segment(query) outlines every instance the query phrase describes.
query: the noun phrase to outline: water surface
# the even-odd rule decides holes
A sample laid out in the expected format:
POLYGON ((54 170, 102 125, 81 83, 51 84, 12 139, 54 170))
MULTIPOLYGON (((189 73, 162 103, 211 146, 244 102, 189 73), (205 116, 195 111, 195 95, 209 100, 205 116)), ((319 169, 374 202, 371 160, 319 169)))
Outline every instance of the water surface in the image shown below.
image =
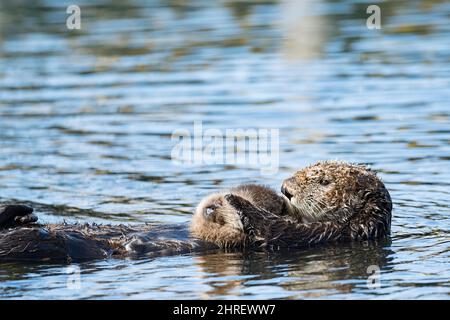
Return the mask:
POLYGON ((81 289, 67 289, 67 266, 2 264, 0 272, 0 298, 83 298, 252 299, 355 298, 368 299, 431 298, 448 299, 450 291, 449 185, 450 135, 450 45, 449 2, 435 0, 382 2, 382 30, 366 29, 367 1, 252 1, 250 5, 239 1, 112 1, 78 1, 82 15, 82 30, 67 30, 65 22, 68 1, 2 2, 0 10, 0 200, 31 201, 43 222, 74 221, 112 223, 188 223, 196 203, 209 192, 247 182, 263 183, 279 189, 282 180, 303 166, 324 159, 338 159, 367 164, 379 171, 394 201, 391 241, 373 244, 364 243, 330 246, 283 253, 223 253, 194 254, 132 261, 112 260, 81 264, 81 289), (275 128, 280 130, 279 171, 274 175, 263 175, 256 165, 177 165, 171 161, 172 133, 178 129, 192 130, 194 121, 202 121, 205 128, 275 128), (381 288, 367 287, 368 266, 377 265, 381 271, 381 288))

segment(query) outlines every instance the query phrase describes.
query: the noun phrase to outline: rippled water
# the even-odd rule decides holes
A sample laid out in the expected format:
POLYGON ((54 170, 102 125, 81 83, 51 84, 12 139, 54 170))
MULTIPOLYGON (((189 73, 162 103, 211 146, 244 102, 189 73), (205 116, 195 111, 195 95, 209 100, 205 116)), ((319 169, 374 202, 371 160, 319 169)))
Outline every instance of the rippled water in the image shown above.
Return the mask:
POLYGON ((81 264, 81 290, 67 288, 67 266, 2 264, 0 272, 0 296, 4 298, 261 298, 449 298, 450 288, 449 186, 450 134, 450 44, 449 3, 441 0, 381 2, 382 30, 366 29, 367 1, 252 1, 250 5, 239 1, 116 1, 112 4, 100 1, 77 1, 82 13, 82 29, 66 30, 66 6, 73 2, 39 1, 2 2, 0 15, 0 199, 33 202, 43 222, 77 221, 106 223, 187 222, 199 198, 212 191, 245 182, 257 182, 279 188, 282 180, 298 169, 317 160, 334 158, 370 164, 383 178, 394 201, 392 240, 378 244, 345 244, 285 253, 230 253, 196 254, 130 261, 112 260, 81 264), (279 173, 264 176, 257 167, 249 165, 177 165, 171 161, 173 130, 192 130, 194 121, 203 121, 204 128, 278 128, 280 132, 279 173), (381 267, 381 288, 371 289, 367 286, 368 265, 381 267))

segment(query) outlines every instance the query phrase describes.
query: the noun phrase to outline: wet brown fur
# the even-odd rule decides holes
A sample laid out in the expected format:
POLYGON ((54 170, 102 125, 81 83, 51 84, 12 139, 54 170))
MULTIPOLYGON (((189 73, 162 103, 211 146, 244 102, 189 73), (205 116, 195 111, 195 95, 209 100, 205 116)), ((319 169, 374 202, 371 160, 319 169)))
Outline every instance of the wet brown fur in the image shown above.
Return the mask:
POLYGON ((29 224, 35 221, 31 208, 24 206, 8 206, 0 209, 0 260, 61 261, 73 261, 99 259, 111 257, 123 258, 143 255, 152 256, 165 255, 224 247, 296 247, 333 241, 354 240, 367 240, 385 237, 390 231, 392 203, 388 192, 384 185, 374 172, 362 166, 333 161, 318 163, 297 172, 283 183, 282 190, 285 196, 279 196, 271 188, 255 185, 243 185, 224 192, 210 195, 199 204, 193 217, 190 231, 184 226, 171 225, 107 226, 71 224, 57 224, 49 225, 29 224))
POLYGON ((147 224, 136 226, 114 225, 79 224, 64 224, 43 225, 35 224, 5 229, 0 232, 0 261, 53 261, 68 262, 112 258, 122 258, 144 256, 151 257, 185 253, 218 248, 214 245, 190 237, 187 227, 180 225, 151 225, 147 224))
MULTIPOLYGON (((353 240, 367 240, 385 237, 390 231, 392 204, 390 196, 384 185, 374 172, 364 166, 335 161, 326 161, 317 163, 297 172, 283 182, 282 190, 285 195, 281 212, 273 209, 273 206, 258 205, 252 197, 244 196, 235 191, 225 194, 217 194, 205 199, 198 207, 202 209, 196 212, 197 217, 193 221, 192 230, 201 230, 194 233, 198 238, 224 245, 220 240, 226 239, 226 246, 295 247, 334 241, 353 240), (239 221, 227 235, 220 234, 220 216, 225 216, 227 221, 239 221), (211 221, 200 214, 210 204, 216 199, 220 199, 215 210, 217 216, 211 221)), ((271 191, 261 189, 257 194, 265 195, 268 200, 272 197, 271 191)))
POLYGON ((229 203, 226 199, 227 194, 232 194, 246 200, 251 203, 254 207, 261 208, 278 216, 284 215, 285 209, 285 200, 273 190, 264 186, 251 184, 237 186, 229 190, 210 195, 203 199, 197 207, 193 216, 190 230, 194 237, 207 241, 212 242, 224 248, 239 246, 245 243, 246 235, 243 231, 243 226, 241 217, 237 213, 236 208, 229 203))

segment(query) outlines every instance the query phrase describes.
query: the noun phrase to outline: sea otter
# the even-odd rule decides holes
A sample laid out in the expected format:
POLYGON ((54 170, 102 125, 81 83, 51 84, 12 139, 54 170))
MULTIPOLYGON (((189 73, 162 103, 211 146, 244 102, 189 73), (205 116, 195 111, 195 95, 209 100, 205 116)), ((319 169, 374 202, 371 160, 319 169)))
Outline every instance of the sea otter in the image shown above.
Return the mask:
POLYGON ((297 172, 283 182, 281 189, 285 201, 275 200, 282 204, 275 208, 259 201, 255 197, 261 190, 269 198, 277 199, 269 189, 259 189, 250 194, 233 191, 225 194, 218 193, 210 196, 201 202, 194 215, 192 230, 197 237, 205 240, 218 242, 223 246, 295 247, 335 241, 356 240, 367 240, 385 237, 390 231, 392 204, 389 193, 382 182, 373 171, 362 165, 355 165, 337 161, 327 161, 317 163, 297 172))
MULTIPOLYGON (((149 224, 137 226, 81 224, 54 224, 44 225, 34 224, 37 219, 31 207, 23 205, 9 205, 0 210, 0 240, 0 260, 59 261, 79 261, 114 257, 115 258, 145 256, 157 256, 230 247, 232 245, 221 240, 230 237, 228 233, 238 221, 229 220, 221 223, 217 229, 214 225, 206 226, 198 219, 198 214, 194 214, 191 233, 185 225, 153 225, 149 224)), ((258 206, 281 215, 283 210, 285 200, 274 191, 266 187, 257 185, 243 185, 231 189, 223 193, 221 197, 228 193, 235 194, 243 197, 258 206)), ((216 205, 225 204, 224 200, 212 194, 200 203, 199 208, 204 204, 209 203, 206 214, 216 205)), ((233 245, 239 246, 240 242, 233 245)))
POLYGON ((227 200, 227 195, 233 195, 249 202, 254 208, 259 208, 280 218, 284 216, 288 219, 288 203, 287 198, 280 196, 273 189, 261 185, 251 184, 242 185, 207 196, 200 202, 195 211, 193 216, 190 230, 193 236, 206 241, 215 243, 222 247, 233 247, 242 245, 245 241, 246 234, 243 231, 243 218, 239 213, 239 208, 237 208, 227 200))
POLYGON ((306 246, 331 241, 354 240, 365 240, 383 237, 389 234, 392 205, 389 194, 384 185, 374 172, 362 166, 333 161, 318 163, 299 171, 282 183, 282 197, 272 190, 263 186, 245 185, 234 188, 225 193, 214 194, 201 201, 194 214, 190 231, 184 226, 171 225, 163 226, 148 225, 138 226, 121 226, 73 225, 63 224, 43 225, 35 224, 32 209, 26 206, 9 206, 0 211, 0 256, 0 260, 54 260, 75 261, 114 257, 118 258, 145 255, 154 256, 213 249, 223 247, 260 247, 269 248, 306 246))

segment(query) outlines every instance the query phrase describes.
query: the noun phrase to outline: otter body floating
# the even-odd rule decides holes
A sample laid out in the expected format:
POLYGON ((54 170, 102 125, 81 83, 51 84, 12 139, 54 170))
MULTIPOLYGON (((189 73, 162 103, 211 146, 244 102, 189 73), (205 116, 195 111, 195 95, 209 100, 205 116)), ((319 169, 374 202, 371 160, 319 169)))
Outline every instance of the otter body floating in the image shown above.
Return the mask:
POLYGON ((142 256, 153 257, 187 253, 194 251, 204 251, 210 249, 218 249, 215 245, 190 237, 188 228, 181 225, 142 225, 137 227, 120 225, 61 224, 47 225, 37 225, 32 225, 7 229, 0 232, 0 261, 33 261, 74 262, 112 258, 136 258, 142 256))
POLYGON ((283 201, 277 200, 278 195, 267 188, 252 186, 242 186, 229 192, 211 195, 201 202, 194 215, 192 233, 202 239, 215 242, 221 246, 253 246, 269 248, 286 247, 298 247, 328 242, 377 239, 385 237, 390 234, 392 203, 389 193, 376 173, 361 165, 355 165, 337 161, 327 161, 317 163, 295 173, 292 177, 285 180, 282 185, 283 201), (268 201, 260 201, 264 197, 273 201, 277 206, 268 205, 268 201))
POLYGON ((256 185, 242 185, 224 192, 213 194, 202 200, 195 211, 190 229, 184 226, 170 225, 113 226, 68 224, 38 225, 30 207, 17 205, 0 208, 0 251, 0 260, 41 261, 77 261, 98 259, 169 255, 223 248, 264 248, 268 249, 301 247, 329 242, 380 239, 390 234, 392 203, 388 191, 375 173, 363 166, 334 161, 318 163, 299 171, 282 183, 282 196, 267 187, 256 185))

